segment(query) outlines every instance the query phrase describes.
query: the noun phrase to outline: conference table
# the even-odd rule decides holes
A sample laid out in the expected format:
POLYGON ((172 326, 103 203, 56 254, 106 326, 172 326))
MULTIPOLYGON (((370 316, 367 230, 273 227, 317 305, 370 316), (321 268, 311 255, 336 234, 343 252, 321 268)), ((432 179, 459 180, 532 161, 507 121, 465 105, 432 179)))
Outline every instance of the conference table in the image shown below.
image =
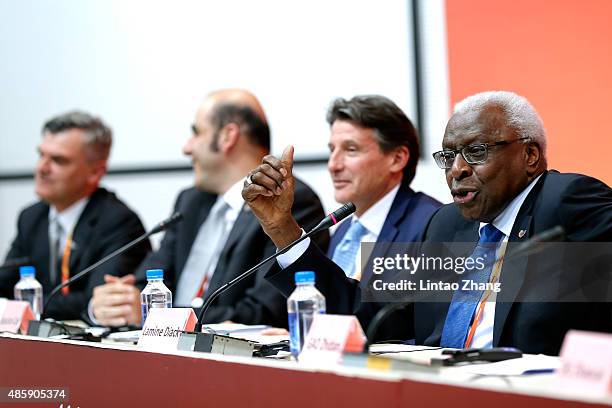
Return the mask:
POLYGON ((0 387, 3 391, 0 406, 81 407, 137 406, 158 407, 310 407, 450 407, 454 408, 484 406, 491 408, 516 407, 600 407, 612 405, 612 396, 596 397, 556 387, 553 374, 515 377, 470 375, 452 368, 434 375, 423 372, 384 370, 329 364, 322 367, 306 366, 298 362, 261 358, 238 357, 183 351, 149 351, 123 344, 90 343, 78 341, 47 339, 5 333, 0 335, 0 387), (69 397, 62 401, 24 399, 8 401, 5 394, 12 389, 63 389, 69 397))

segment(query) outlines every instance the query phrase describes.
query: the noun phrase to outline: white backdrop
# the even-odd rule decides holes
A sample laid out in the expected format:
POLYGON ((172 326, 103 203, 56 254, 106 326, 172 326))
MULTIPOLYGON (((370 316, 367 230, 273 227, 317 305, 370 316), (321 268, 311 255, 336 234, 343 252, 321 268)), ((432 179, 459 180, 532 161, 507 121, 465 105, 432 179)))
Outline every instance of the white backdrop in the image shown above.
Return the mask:
MULTIPOLYGON (((115 138, 111 159, 111 168, 190 164, 180 153, 198 105, 209 91, 225 87, 244 87, 256 93, 270 118, 274 152, 279 153, 288 142, 296 145, 296 158, 325 157, 329 133, 324 114, 331 99, 365 93, 383 94, 396 102, 411 118, 416 119, 412 17, 409 0, 313 0, 306 2, 227 0, 223 2, 175 0, 146 1, 134 0, 0 0, 0 134, 0 175, 33 170, 42 123, 51 116, 77 107, 101 116, 113 129, 115 138)), ((424 55, 424 118, 432 135, 424 140, 424 157, 412 186, 444 201, 449 201, 442 174, 430 158, 430 153, 439 146, 448 111, 443 0, 421 1, 424 32, 421 39, 424 55)), ((103 181, 140 214, 147 228, 169 214, 177 190, 193 183, 190 173, 153 174, 147 175, 109 176, 103 181)), ((35 200, 32 180, 0 182, 0 259, 4 256, 15 231, 15 220, 20 209, 35 200)), ((299 166, 296 172, 317 190, 328 210, 335 207, 332 187, 324 166, 299 166)))
POLYGON ((326 154, 327 126, 323 117, 332 98, 363 93, 381 93, 391 98, 414 118, 413 66, 411 18, 407 1, 314 0, 299 3, 271 0, 179 1, 95 0, 2 0, 0 4, 0 88, 2 92, 0 107, 0 172, 31 169, 35 159, 41 124, 51 116, 70 109, 79 108, 101 115, 113 128, 116 137, 110 165, 123 167, 183 163, 180 147, 187 136, 198 104, 210 90, 226 87, 243 87, 251 90, 260 98, 269 117, 273 135, 273 150, 280 151, 288 143, 296 144, 296 158, 326 154))

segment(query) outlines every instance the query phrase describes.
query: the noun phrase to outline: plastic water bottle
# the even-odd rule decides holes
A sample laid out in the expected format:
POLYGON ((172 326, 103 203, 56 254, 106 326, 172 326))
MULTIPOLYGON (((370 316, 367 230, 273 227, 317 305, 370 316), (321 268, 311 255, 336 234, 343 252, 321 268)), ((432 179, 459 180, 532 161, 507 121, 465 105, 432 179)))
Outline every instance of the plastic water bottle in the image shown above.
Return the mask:
POLYGON ((296 288, 287 300, 289 329, 290 333, 290 348, 292 356, 296 359, 303 346, 305 338, 309 330, 315 314, 324 313, 326 308, 325 297, 315 288, 315 274, 313 271, 295 272, 295 280, 296 288))
POLYGON ((20 275, 20 279, 14 287, 14 298, 17 300, 28 301, 37 320, 40 320, 43 306, 43 291, 42 286, 35 278, 36 269, 32 266, 23 266, 19 268, 20 275))
POLYGON ((163 282, 163 269, 152 269, 146 271, 146 276, 148 283, 141 293, 142 320, 143 326, 150 310, 152 308, 172 308, 172 292, 167 288, 163 282))

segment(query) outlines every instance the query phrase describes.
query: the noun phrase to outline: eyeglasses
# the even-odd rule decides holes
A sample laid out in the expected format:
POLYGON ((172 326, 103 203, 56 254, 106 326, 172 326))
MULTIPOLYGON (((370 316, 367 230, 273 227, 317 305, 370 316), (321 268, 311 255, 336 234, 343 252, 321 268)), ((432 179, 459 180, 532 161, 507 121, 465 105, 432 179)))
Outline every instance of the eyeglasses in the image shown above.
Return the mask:
POLYGON ((469 145, 459 149, 454 150, 448 149, 443 150, 433 153, 433 157, 437 165, 442 169, 451 169, 457 154, 461 153, 466 162, 471 165, 484 163, 487 159, 488 155, 488 149, 495 146, 509 145, 510 144, 519 141, 529 139, 528 137, 523 137, 518 139, 507 141, 500 141, 492 143, 482 143, 469 145))

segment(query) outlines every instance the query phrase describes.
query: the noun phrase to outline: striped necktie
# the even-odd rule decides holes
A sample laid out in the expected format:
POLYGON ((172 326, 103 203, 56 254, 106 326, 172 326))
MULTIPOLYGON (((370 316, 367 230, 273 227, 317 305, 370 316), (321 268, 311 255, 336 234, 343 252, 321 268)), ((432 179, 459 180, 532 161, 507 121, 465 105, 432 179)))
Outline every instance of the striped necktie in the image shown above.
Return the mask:
MULTIPOLYGON (((462 290, 461 286, 455 291, 447 314, 441 340, 441 347, 459 348, 463 348, 465 344, 467 336, 474 314, 476 308, 484 292, 483 290, 462 290)), ((471 268, 464 273, 461 280, 468 280, 476 284, 488 282, 496 259, 495 254, 499 243, 504 236, 504 234, 491 224, 487 224, 482 229, 480 238, 470 258, 475 259, 480 257, 486 260, 484 268, 471 268)))

